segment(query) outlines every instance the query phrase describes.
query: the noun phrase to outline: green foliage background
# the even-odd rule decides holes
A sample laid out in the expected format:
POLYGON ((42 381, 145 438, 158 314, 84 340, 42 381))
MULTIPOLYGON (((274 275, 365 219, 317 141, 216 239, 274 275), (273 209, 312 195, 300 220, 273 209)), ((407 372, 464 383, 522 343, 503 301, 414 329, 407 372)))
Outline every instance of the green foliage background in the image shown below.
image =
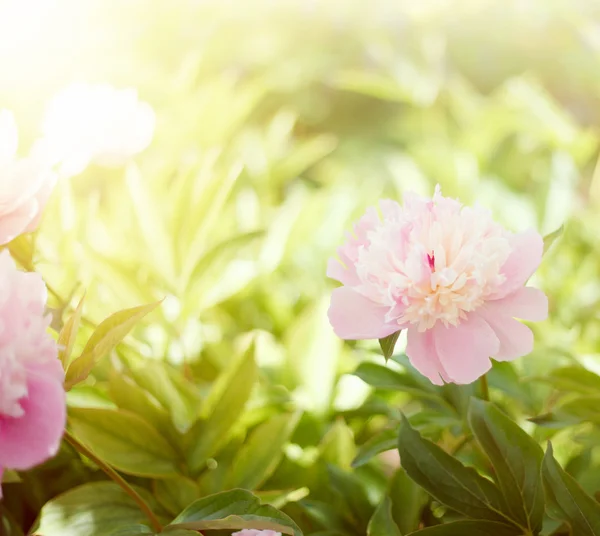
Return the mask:
MULTIPOLYGON (((60 330, 85 292, 84 312, 72 356, 81 355, 95 325, 119 310, 163 300, 119 346, 102 356, 91 375, 69 392, 69 426, 73 434, 138 487, 166 525, 194 500, 234 488, 244 488, 291 516, 305 534, 328 536, 402 534, 457 519, 455 509, 438 496, 434 500, 400 468, 395 443, 402 410, 420 433, 488 476, 496 472, 471 436, 466 410, 477 386, 434 388, 408 368, 400 350, 385 368, 376 341, 345 343, 335 337, 325 316, 333 283, 325 278, 325 266, 354 219, 383 196, 399 199, 406 189, 429 195, 438 182, 446 195, 489 206, 497 219, 516 232, 533 225, 546 235, 564 225, 564 232, 549 250, 533 283, 550 295, 551 319, 535 326, 535 353, 514 363, 496 364, 489 377, 492 399, 540 445, 552 438, 555 457, 590 495, 600 492, 599 437, 600 410, 599 345, 600 256, 598 235, 600 196, 600 5, 572 0, 438 2, 245 0, 82 2, 64 0, 31 20, 27 31, 8 49, 2 41, 0 104, 15 111, 26 139, 33 139, 47 98, 72 78, 136 87, 158 114, 154 143, 124 170, 94 168, 58 185, 34 244, 25 239, 13 248, 34 263, 54 291, 55 327, 60 330)), ((26 532, 42 511, 39 535, 101 536, 125 523, 129 534, 143 533, 144 516, 102 473, 65 443, 58 458, 25 475, 8 474, 2 513, 7 534, 26 532)), ((547 505, 542 534, 567 534, 573 517, 547 505)), ((481 534, 500 534, 504 527, 481 528, 481 534)), ((476 526, 463 525, 460 534, 476 534, 476 526)))

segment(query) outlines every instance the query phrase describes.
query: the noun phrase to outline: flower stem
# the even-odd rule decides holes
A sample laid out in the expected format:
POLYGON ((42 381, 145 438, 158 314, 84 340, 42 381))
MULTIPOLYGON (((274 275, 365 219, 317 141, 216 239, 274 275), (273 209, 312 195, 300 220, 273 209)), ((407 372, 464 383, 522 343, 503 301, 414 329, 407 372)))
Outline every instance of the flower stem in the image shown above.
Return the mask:
POLYGON ((490 400, 488 383, 486 374, 480 377, 481 394, 481 398, 486 401, 490 400))
POLYGON ((150 522, 154 531, 161 532, 163 527, 149 506, 136 490, 109 465, 98 457, 67 431, 65 429, 64 439, 77 451, 92 461, 114 481, 118 485, 128 494, 139 507, 142 512, 146 515, 150 522))

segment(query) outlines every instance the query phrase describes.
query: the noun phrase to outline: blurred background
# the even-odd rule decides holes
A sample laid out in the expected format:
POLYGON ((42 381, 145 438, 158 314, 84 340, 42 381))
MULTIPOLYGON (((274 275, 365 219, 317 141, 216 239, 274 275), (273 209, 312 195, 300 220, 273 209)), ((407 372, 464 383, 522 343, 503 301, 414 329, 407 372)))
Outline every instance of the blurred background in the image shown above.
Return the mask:
MULTIPOLYGON (((122 168, 108 169, 92 165, 83 173, 59 181, 36 239, 35 263, 53 290, 53 306, 73 305, 86 289, 86 318, 90 326, 117 310, 166 297, 163 307, 140 329, 126 350, 182 368, 206 390, 252 331, 256 336, 261 377, 285 389, 291 399, 315 417, 302 425, 301 448, 319 442, 335 418, 364 406, 371 388, 351 373, 360 361, 381 359, 373 342, 344 343, 335 337, 325 317, 332 283, 325 278, 326 263, 355 219, 383 196, 399 200, 405 190, 430 195, 438 182, 444 194, 486 206, 512 231, 534 227, 546 235, 565 225, 563 235, 547 254, 535 282, 550 295, 551 319, 534 327, 537 339, 535 354, 490 378, 528 417, 547 411, 545 385, 511 388, 517 376, 532 377, 574 360, 599 369, 600 226, 600 2, 579 0, 369 0, 118 0, 4 1, 0 1, 0 107, 12 109, 17 117, 24 151, 36 138, 49 100, 71 82, 108 83, 117 88, 133 87, 157 115, 151 146, 122 168)), ((103 396, 92 384, 71 397, 74 404, 103 396)), ((285 398, 275 387, 256 402, 257 406, 285 398)), ((348 423, 356 437, 368 429, 348 423)), ((309 459, 294 450, 289 459, 309 459)))

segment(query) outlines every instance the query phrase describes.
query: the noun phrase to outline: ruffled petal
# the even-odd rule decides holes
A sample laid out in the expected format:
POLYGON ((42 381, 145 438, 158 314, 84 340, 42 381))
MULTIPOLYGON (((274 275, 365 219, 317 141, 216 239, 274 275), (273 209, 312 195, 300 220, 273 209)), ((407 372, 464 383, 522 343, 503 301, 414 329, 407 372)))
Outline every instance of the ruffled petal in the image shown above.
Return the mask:
POLYGON ((487 302, 486 307, 495 311, 501 312, 508 316, 533 321, 542 321, 546 319, 548 315, 548 298, 541 290, 531 287, 523 287, 503 298, 487 302))
POLYGON ((434 343, 432 330, 428 330, 424 332, 420 332, 414 327, 410 327, 407 332, 408 340, 406 351, 407 356, 412 364, 419 372, 430 380, 434 385, 443 385, 444 381, 451 381, 441 362, 434 343))

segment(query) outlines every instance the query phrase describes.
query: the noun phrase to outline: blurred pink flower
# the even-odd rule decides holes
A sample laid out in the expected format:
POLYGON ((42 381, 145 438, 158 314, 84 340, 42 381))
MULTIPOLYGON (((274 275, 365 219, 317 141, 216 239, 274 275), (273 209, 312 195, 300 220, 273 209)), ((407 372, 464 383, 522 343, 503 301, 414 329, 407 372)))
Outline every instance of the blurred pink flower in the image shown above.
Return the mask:
POLYGON ((34 155, 24 158, 17 158, 18 136, 16 124, 12 113, 6 110, 0 110, 0 245, 4 245, 23 233, 35 230, 41 217, 42 212, 56 181, 56 176, 52 171, 48 162, 39 155, 34 155))
POLYGON ((523 286, 541 263, 544 239, 534 230, 514 235, 492 220, 490 213, 481 207, 463 207, 458 201, 443 197, 438 186, 432 199, 425 199, 409 193, 404 196, 404 207, 391 200, 380 201, 381 219, 376 209, 370 208, 354 227, 354 234, 349 234, 346 242, 338 251, 340 262, 330 259, 327 274, 344 285, 333 291, 329 315, 330 321, 337 335, 345 339, 372 339, 386 337, 401 329, 407 329, 408 341, 406 352, 413 366, 437 385, 447 382, 463 384, 471 383, 491 369, 490 356, 500 361, 508 361, 530 353, 534 347, 531 329, 514 319, 541 321, 547 317, 548 301, 542 290, 523 286))
POLYGON ((92 162, 109 167, 122 165, 134 155, 144 150, 150 143, 154 134, 155 114, 150 105, 138 100, 137 90, 130 88, 120 90, 106 84, 98 85, 75 83, 62 90, 52 101, 47 110, 43 125, 43 138, 36 149, 55 163, 60 163, 59 174, 67 177, 79 174, 92 162))
POLYGON ((47 331, 51 318, 44 314, 46 299, 46 288, 39 274, 20 272, 6 250, 0 253, 0 481, 4 468, 27 470, 55 455, 59 447, 66 420, 66 404, 63 386, 64 374, 58 355, 57 344, 47 331))
POLYGON ((232 533, 232 536, 282 536, 281 532, 276 532, 272 530, 266 530, 248 529, 244 529, 238 532, 232 533))

